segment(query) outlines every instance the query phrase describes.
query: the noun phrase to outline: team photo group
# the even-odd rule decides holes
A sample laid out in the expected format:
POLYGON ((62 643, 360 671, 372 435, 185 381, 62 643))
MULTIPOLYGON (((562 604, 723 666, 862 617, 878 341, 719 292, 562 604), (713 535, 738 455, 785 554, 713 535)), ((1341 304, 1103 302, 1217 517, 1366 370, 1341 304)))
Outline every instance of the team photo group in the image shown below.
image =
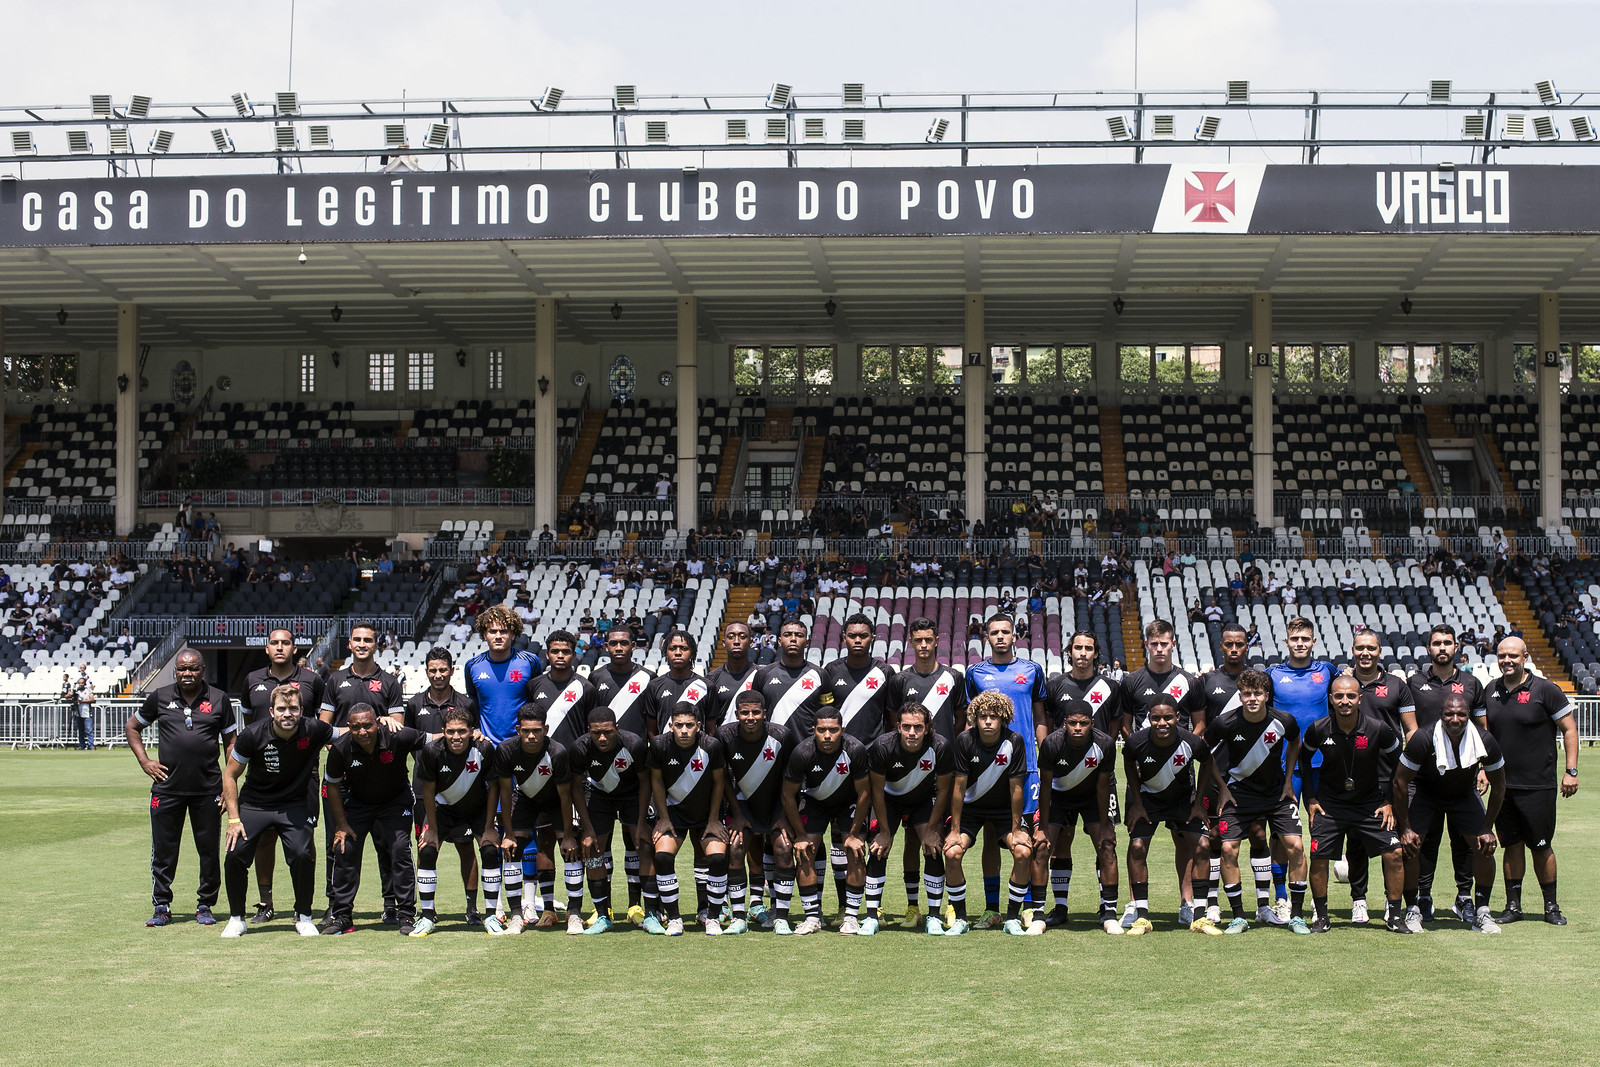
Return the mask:
POLYGON ((914 661, 899 672, 871 654, 877 631, 866 614, 844 619, 842 655, 821 666, 808 657, 810 631, 798 617, 781 622, 776 661, 756 666, 746 624, 724 627, 725 665, 699 676, 695 637, 674 628, 661 639, 665 673, 640 667, 629 628, 610 630, 601 661, 584 676, 575 635, 557 629, 529 652, 521 617, 497 605, 476 619, 487 649, 461 664, 465 693, 451 686, 456 665, 446 648, 427 654, 428 689, 411 695, 374 660, 378 631, 353 624, 347 665, 324 678, 301 664, 289 629, 269 634, 268 666, 249 675, 239 702, 206 682, 199 652, 179 653, 173 684, 154 690, 126 724, 127 743, 150 780, 152 928, 176 924, 173 887, 187 830, 199 874, 194 920, 229 938, 288 924, 303 937, 353 933, 362 878, 382 884, 383 910, 362 925, 418 938, 445 931, 606 933, 631 927, 655 934, 875 935, 883 928, 951 937, 983 929, 1034 937, 1054 928, 1134 937, 1169 928, 1222 936, 1273 926, 1301 936, 1371 922, 1403 935, 1451 925, 1490 935, 1522 919, 1529 858, 1541 898, 1525 916, 1561 926, 1554 842, 1559 798, 1577 792, 1577 732, 1571 703, 1559 687, 1531 671, 1522 639, 1508 636, 1496 649, 1500 675, 1487 684, 1459 668, 1455 630, 1438 624, 1427 637, 1431 664, 1407 678, 1383 670, 1378 634, 1358 631, 1341 667, 1313 656, 1318 634, 1306 617, 1287 622, 1288 659, 1265 670, 1249 666, 1246 630, 1223 626, 1219 667, 1198 675, 1173 662, 1174 626, 1161 619, 1144 626, 1145 667, 1109 674, 1093 633, 1070 633, 1057 676, 1015 653, 1013 619, 996 613, 983 624, 989 656, 964 671, 937 662, 937 624, 919 617, 906 626, 914 661), (1094 857, 1071 907, 1074 843, 1081 832, 1094 857), (883 908, 898 836, 905 909, 883 908), (1152 876, 1151 845, 1170 838, 1174 866, 1152 876), (1440 852, 1448 857, 1454 892, 1434 893, 1440 852), (677 875, 682 851, 692 853, 694 900, 677 875), (1349 908, 1331 909, 1330 881, 1348 881, 1349 908), (272 883, 279 852, 289 873, 289 901, 272 883), (1381 910, 1367 910, 1372 867, 1381 881, 1381 910))

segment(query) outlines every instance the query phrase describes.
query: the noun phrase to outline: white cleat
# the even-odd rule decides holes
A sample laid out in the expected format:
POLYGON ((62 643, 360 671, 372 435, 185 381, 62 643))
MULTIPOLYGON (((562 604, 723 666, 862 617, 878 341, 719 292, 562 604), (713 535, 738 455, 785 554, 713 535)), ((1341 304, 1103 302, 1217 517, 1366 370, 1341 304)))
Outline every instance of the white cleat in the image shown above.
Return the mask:
POLYGON ((524 929, 526 925, 526 921, 520 912, 510 917, 506 924, 505 929, 506 935, 516 935, 521 933, 524 929))
POLYGON ((814 916, 807 916, 794 930, 794 936, 804 936, 816 933, 823 929, 824 925, 820 917, 814 916))
POLYGON ((1117 920, 1113 918, 1106 918, 1102 924, 1103 931, 1110 935, 1123 935, 1125 931, 1117 920))
POLYGON ((585 924, 581 915, 576 912, 569 912, 567 920, 567 933, 570 935, 582 935, 585 931, 585 924))
POLYGON ((1363 899, 1357 899, 1352 901, 1351 912, 1351 923, 1359 925, 1369 923, 1369 913, 1366 901, 1363 899))
POLYGON ((320 932, 315 922, 310 915, 296 915, 294 926, 296 933, 303 937, 313 937, 320 936, 320 932))
POLYGON ((1258 906, 1256 914, 1257 921, 1269 925, 1285 925, 1285 922, 1279 918, 1277 911, 1270 905, 1258 906))
POLYGON ((1288 925, 1292 918, 1292 905, 1288 897, 1275 900, 1272 910, 1277 920, 1274 925, 1288 925))
POLYGON ((843 919, 837 932, 842 935, 857 935, 860 931, 859 923, 857 917, 847 915, 843 919))
POLYGON ((1486 934, 1498 934, 1502 932, 1502 927, 1493 919, 1490 909, 1486 906, 1478 908, 1476 912, 1476 920, 1472 927, 1475 931, 1486 934))
POLYGON ((525 898, 522 903, 520 913, 524 925, 531 925, 537 922, 540 914, 540 910, 534 903, 533 898, 525 898))
POLYGON ((1035 918, 1028 922, 1025 928, 1025 936, 1040 936, 1044 934, 1046 930, 1046 922, 1041 918, 1035 918))
POLYGON ((1219 923, 1221 919, 1220 905, 1215 904, 1211 904, 1206 907, 1205 916, 1208 920, 1214 923, 1219 923))
POLYGON ((723 934, 723 929, 721 923, 715 918, 708 918, 704 924, 704 933, 708 936, 719 936, 723 934))
POLYGON ((684 932, 684 924, 682 918, 672 918, 666 923, 664 932, 666 936, 681 936, 684 932))
POLYGON ((1420 906, 1412 905, 1405 910, 1403 921, 1408 932, 1415 934, 1424 933, 1426 929, 1422 921, 1420 906))
POLYGON ((228 921, 220 935, 223 938, 238 938, 244 936, 248 929, 248 924, 244 918, 237 916, 232 916, 228 921))

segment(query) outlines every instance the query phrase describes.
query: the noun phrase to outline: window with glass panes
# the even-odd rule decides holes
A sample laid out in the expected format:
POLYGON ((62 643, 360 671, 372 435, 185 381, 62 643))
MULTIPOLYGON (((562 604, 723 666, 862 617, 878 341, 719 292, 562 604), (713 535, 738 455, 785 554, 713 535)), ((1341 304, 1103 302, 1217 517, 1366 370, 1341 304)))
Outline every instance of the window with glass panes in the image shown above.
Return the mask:
POLYGON ((1414 343, 1382 343, 1378 345, 1378 377, 1381 385, 1399 390, 1415 385, 1471 384, 1480 380, 1482 372, 1482 345, 1475 343, 1414 343))
POLYGON ((433 352, 413 352, 408 353, 407 368, 407 387, 410 392, 431 392, 434 388, 435 356, 433 352))
POLYGON ((395 390, 395 369, 396 357, 394 352, 370 352, 369 357, 369 392, 391 392, 395 390))
POLYGON ((488 379, 487 386, 490 391, 502 391, 504 387, 505 367, 504 350, 494 349, 488 352, 488 379))
POLYGON ((1290 385, 1319 383, 1328 384, 1348 384, 1350 371, 1350 345, 1342 343, 1330 344, 1282 344, 1273 346, 1274 357, 1273 366, 1274 380, 1290 385))
POLYGON ((301 394, 313 394, 316 389, 316 358, 314 353, 301 353, 300 360, 299 390, 301 394))

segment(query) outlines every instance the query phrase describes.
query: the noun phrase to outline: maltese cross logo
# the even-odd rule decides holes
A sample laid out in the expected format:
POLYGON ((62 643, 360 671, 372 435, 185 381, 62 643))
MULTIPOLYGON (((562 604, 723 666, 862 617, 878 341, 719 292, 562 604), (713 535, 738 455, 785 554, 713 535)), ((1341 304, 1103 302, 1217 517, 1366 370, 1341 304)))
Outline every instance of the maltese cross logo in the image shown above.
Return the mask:
POLYGON ((1225 172, 1196 172, 1187 176, 1184 191, 1184 216, 1192 222, 1231 224, 1235 216, 1235 191, 1232 175, 1225 172))

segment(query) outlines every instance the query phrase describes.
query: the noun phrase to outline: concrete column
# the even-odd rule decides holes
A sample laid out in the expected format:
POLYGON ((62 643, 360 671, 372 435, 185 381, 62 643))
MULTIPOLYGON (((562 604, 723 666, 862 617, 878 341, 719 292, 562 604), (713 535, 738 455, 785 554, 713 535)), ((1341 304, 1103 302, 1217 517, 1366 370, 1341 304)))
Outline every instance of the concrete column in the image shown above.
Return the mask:
POLYGON ((136 524, 139 471, 138 465, 139 335, 139 320, 137 303, 122 302, 117 305, 117 378, 125 376, 128 384, 125 390, 117 386, 115 461, 116 482, 115 515, 115 531, 118 536, 127 536, 136 524))
POLYGON ((677 299, 677 343, 676 366, 678 442, 676 528, 685 530, 698 527, 698 381, 699 359, 698 336, 698 300, 694 295, 680 295, 677 299))
MULTIPOLYGON (((4 338, 4 308, 0 306, 0 435, 3 435, 3 430, 5 419, 6 390, 9 383, 5 380, 3 372, 4 338)), ((3 512, 5 485, 4 477, 0 477, 0 512, 3 512)), ((0 441, 0 451, 3 451, 3 441, 0 441)))
POLYGON ((556 300, 552 297, 536 297, 533 378, 535 422, 534 481, 535 496, 533 532, 536 538, 547 524, 556 532, 559 492, 557 395, 558 391, 555 354, 556 344, 556 300), (542 380, 548 382, 548 390, 541 393, 538 384, 542 380))
POLYGON ((1540 507, 1543 526, 1560 524, 1562 497, 1560 410, 1560 363, 1559 294, 1555 292, 1541 292, 1538 301, 1537 337, 1540 469, 1540 507), (1557 353, 1553 365, 1547 353, 1557 353))
POLYGON ((1252 446, 1255 521, 1263 528, 1271 526, 1274 515, 1273 475, 1274 470, 1273 407, 1271 296, 1269 292, 1259 292, 1252 295, 1252 341, 1251 345, 1252 383, 1252 446), (1261 366, 1260 353, 1267 353, 1268 366, 1261 366))
POLYGON ((967 294, 965 298, 965 365, 963 370, 965 481, 964 514, 969 523, 986 519, 986 478, 985 405, 990 369, 990 357, 985 337, 984 298, 982 294, 967 294))

